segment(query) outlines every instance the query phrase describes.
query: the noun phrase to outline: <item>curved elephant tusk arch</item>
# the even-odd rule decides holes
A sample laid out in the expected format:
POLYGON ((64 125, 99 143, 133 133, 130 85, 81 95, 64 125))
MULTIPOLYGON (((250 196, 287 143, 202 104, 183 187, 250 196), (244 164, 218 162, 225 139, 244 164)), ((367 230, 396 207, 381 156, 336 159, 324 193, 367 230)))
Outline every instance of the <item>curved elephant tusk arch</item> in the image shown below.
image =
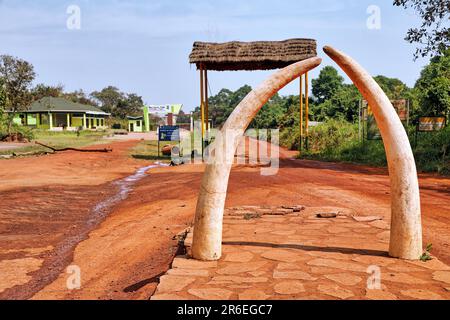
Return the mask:
POLYGON ((415 162, 407 135, 399 118, 387 96, 373 78, 355 61, 345 54, 329 46, 324 46, 324 52, 332 58, 344 71, 351 79, 371 107, 382 136, 388 164, 391 187, 391 228, 390 233, 389 256, 413 260, 419 258, 422 253, 422 233, 419 188, 415 162))
POLYGON ((291 81, 310 70, 318 66, 321 62, 320 58, 314 57, 288 66, 276 72, 245 97, 234 110, 225 123, 211 147, 214 151, 215 155, 207 165, 201 181, 201 186, 196 208, 192 248, 192 257, 200 260, 218 260, 221 256, 223 215, 227 188, 232 162, 241 136, 257 113, 272 96, 291 81))

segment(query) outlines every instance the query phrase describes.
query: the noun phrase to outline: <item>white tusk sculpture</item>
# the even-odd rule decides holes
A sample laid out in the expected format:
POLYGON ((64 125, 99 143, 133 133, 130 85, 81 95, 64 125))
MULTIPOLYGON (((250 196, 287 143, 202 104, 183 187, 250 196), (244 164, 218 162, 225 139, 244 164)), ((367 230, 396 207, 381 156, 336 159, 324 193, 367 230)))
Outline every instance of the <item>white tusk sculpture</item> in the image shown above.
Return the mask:
POLYGON ((265 103, 278 91, 294 79, 319 65, 322 61, 317 56, 288 66, 276 72, 245 97, 234 110, 227 120, 211 146, 214 155, 207 164, 202 180, 196 208, 192 248, 192 257, 200 260, 217 260, 221 257, 222 237, 222 228, 224 208, 230 171, 239 140, 252 120, 265 103))
POLYGON ((409 141, 402 124, 396 112, 387 96, 373 78, 355 61, 345 54, 329 46, 324 46, 324 52, 332 58, 345 72, 351 79, 363 96, 368 102, 372 109, 383 139, 388 165, 391 187, 391 223, 389 253, 390 256, 404 259, 415 260, 419 258, 422 253, 422 233, 419 188, 415 162, 409 141))

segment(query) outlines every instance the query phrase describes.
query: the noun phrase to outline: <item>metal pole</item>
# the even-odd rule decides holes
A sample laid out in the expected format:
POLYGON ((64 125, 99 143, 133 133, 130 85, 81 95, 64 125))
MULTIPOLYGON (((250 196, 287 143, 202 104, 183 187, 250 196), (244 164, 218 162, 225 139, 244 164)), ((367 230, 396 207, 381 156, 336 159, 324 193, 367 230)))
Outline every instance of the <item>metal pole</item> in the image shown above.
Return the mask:
POLYGON ((203 159, 204 145, 204 135, 205 129, 204 124, 205 126, 204 119, 204 83, 203 72, 203 68, 204 67, 200 66, 200 103, 201 123, 201 135, 202 153, 202 157, 203 159))
POLYGON ((306 72, 305 75, 305 137, 306 139, 305 144, 307 151, 308 149, 308 145, 309 127, 309 118, 308 120, 309 114, 309 93, 308 72, 306 72))
POLYGON ((358 139, 360 143, 361 141, 361 100, 359 100, 358 107, 359 107, 358 112, 359 119, 358 120, 358 139))
POLYGON ((300 84, 299 88, 300 90, 299 98, 300 102, 300 119, 299 117, 300 124, 299 122, 300 128, 300 134, 299 149, 300 153, 302 151, 303 135, 303 75, 301 75, 299 81, 300 79, 300 84))
POLYGON ((208 139, 209 123, 209 111, 208 92, 208 82, 207 71, 205 68, 204 73, 204 92, 205 110, 205 120, 206 122, 205 127, 207 135, 207 139, 208 139))

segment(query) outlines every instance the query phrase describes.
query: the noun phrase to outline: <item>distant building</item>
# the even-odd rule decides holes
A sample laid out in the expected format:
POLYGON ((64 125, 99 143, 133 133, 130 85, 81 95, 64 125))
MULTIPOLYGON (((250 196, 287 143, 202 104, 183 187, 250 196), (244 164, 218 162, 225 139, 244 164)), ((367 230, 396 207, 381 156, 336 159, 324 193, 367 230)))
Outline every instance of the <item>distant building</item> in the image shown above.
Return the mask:
POLYGON ((128 123, 128 131, 131 132, 143 132, 144 130, 144 117, 142 116, 132 117, 134 116, 129 116, 127 117, 128 123))
POLYGON ((144 131, 150 131, 151 115, 158 117, 162 121, 156 125, 177 125, 177 118, 183 106, 182 104, 167 104, 165 105, 153 105, 145 106, 143 110, 144 112, 143 121, 144 119, 144 131))
POLYGON ((75 130, 78 128, 95 130, 107 128, 105 120, 110 114, 104 112, 99 108, 92 106, 73 102, 63 98, 45 97, 34 102, 27 111, 17 113, 13 121, 17 124, 26 126, 55 131, 68 130, 75 130))

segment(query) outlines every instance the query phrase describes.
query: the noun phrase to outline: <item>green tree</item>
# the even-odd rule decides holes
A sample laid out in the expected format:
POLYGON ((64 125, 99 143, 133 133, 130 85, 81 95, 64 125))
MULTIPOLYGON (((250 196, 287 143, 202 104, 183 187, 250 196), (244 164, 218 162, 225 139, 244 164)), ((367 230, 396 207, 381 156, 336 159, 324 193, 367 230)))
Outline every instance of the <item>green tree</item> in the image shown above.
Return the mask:
POLYGON ((409 29, 405 38, 408 42, 418 44, 414 57, 416 60, 419 56, 423 57, 429 55, 435 56, 448 48, 450 43, 450 31, 448 22, 450 18, 450 0, 394 0, 394 6, 401 6, 406 9, 411 8, 422 18, 422 25, 418 28, 413 28, 409 29))
POLYGON ((375 80, 380 86, 386 94, 391 100, 403 99, 407 97, 408 92, 410 89, 400 80, 396 78, 391 78, 381 75, 379 75, 374 77, 375 80))
POLYGON ((63 95, 63 91, 64 89, 63 85, 60 84, 55 86, 47 85, 40 83, 42 84, 37 84, 31 91, 32 96, 35 101, 45 97, 59 97, 63 95))
POLYGON ((106 112, 111 113, 112 117, 124 119, 128 116, 136 116, 142 114, 142 109, 144 105, 142 97, 134 93, 129 93, 129 94, 121 92, 119 89, 113 86, 109 86, 99 91, 95 91, 91 93, 91 97, 98 101, 100 105, 102 110, 106 112))
MULTIPOLYGON (((234 109, 244 98, 252 89, 249 85, 245 85, 233 92, 227 89, 220 90, 218 94, 213 96, 209 97, 209 115, 210 119, 212 119, 214 126, 221 126, 226 120, 234 109)), ((200 119, 200 107, 195 107, 194 114, 197 119, 200 119)))
POLYGON ((0 77, 3 84, 4 98, 4 109, 8 111, 7 122, 7 134, 10 134, 14 117, 18 112, 27 110, 32 100, 32 96, 30 90, 31 84, 35 77, 33 65, 26 61, 9 55, 0 55, 0 77))
POLYGON ((88 97, 86 93, 81 89, 70 92, 66 92, 61 95, 61 97, 62 97, 69 100, 73 102, 87 105, 98 106, 98 105, 97 101, 88 97))
POLYGON ((122 99, 118 101, 116 107, 112 111, 112 117, 118 117, 124 120, 128 116, 137 116, 142 114, 142 109, 144 105, 142 98, 136 94, 132 93, 133 94, 124 95, 122 99))
POLYGON ((338 74, 338 71, 334 67, 330 66, 325 66, 320 72, 318 78, 312 80, 312 92, 316 99, 319 104, 324 102, 332 98, 343 86, 344 78, 338 74))
POLYGON ((113 86, 109 86, 99 91, 95 91, 91 93, 91 96, 99 102, 102 110, 109 113, 113 114, 115 110, 121 101, 125 99, 125 97, 123 93, 119 91, 119 89, 113 86))
POLYGON ((442 54, 431 59, 429 64, 422 69, 420 76, 415 85, 415 89, 419 102, 419 109, 422 115, 439 116, 443 115, 450 116, 450 49, 446 49, 442 54))
POLYGON ((341 88, 333 94, 330 98, 326 100, 322 103, 315 105, 314 103, 312 106, 312 112, 314 115, 316 120, 321 121, 333 118, 338 119, 343 119, 349 121, 355 121, 358 117, 359 103, 361 96, 359 92, 356 87, 352 84, 343 84, 341 88))

